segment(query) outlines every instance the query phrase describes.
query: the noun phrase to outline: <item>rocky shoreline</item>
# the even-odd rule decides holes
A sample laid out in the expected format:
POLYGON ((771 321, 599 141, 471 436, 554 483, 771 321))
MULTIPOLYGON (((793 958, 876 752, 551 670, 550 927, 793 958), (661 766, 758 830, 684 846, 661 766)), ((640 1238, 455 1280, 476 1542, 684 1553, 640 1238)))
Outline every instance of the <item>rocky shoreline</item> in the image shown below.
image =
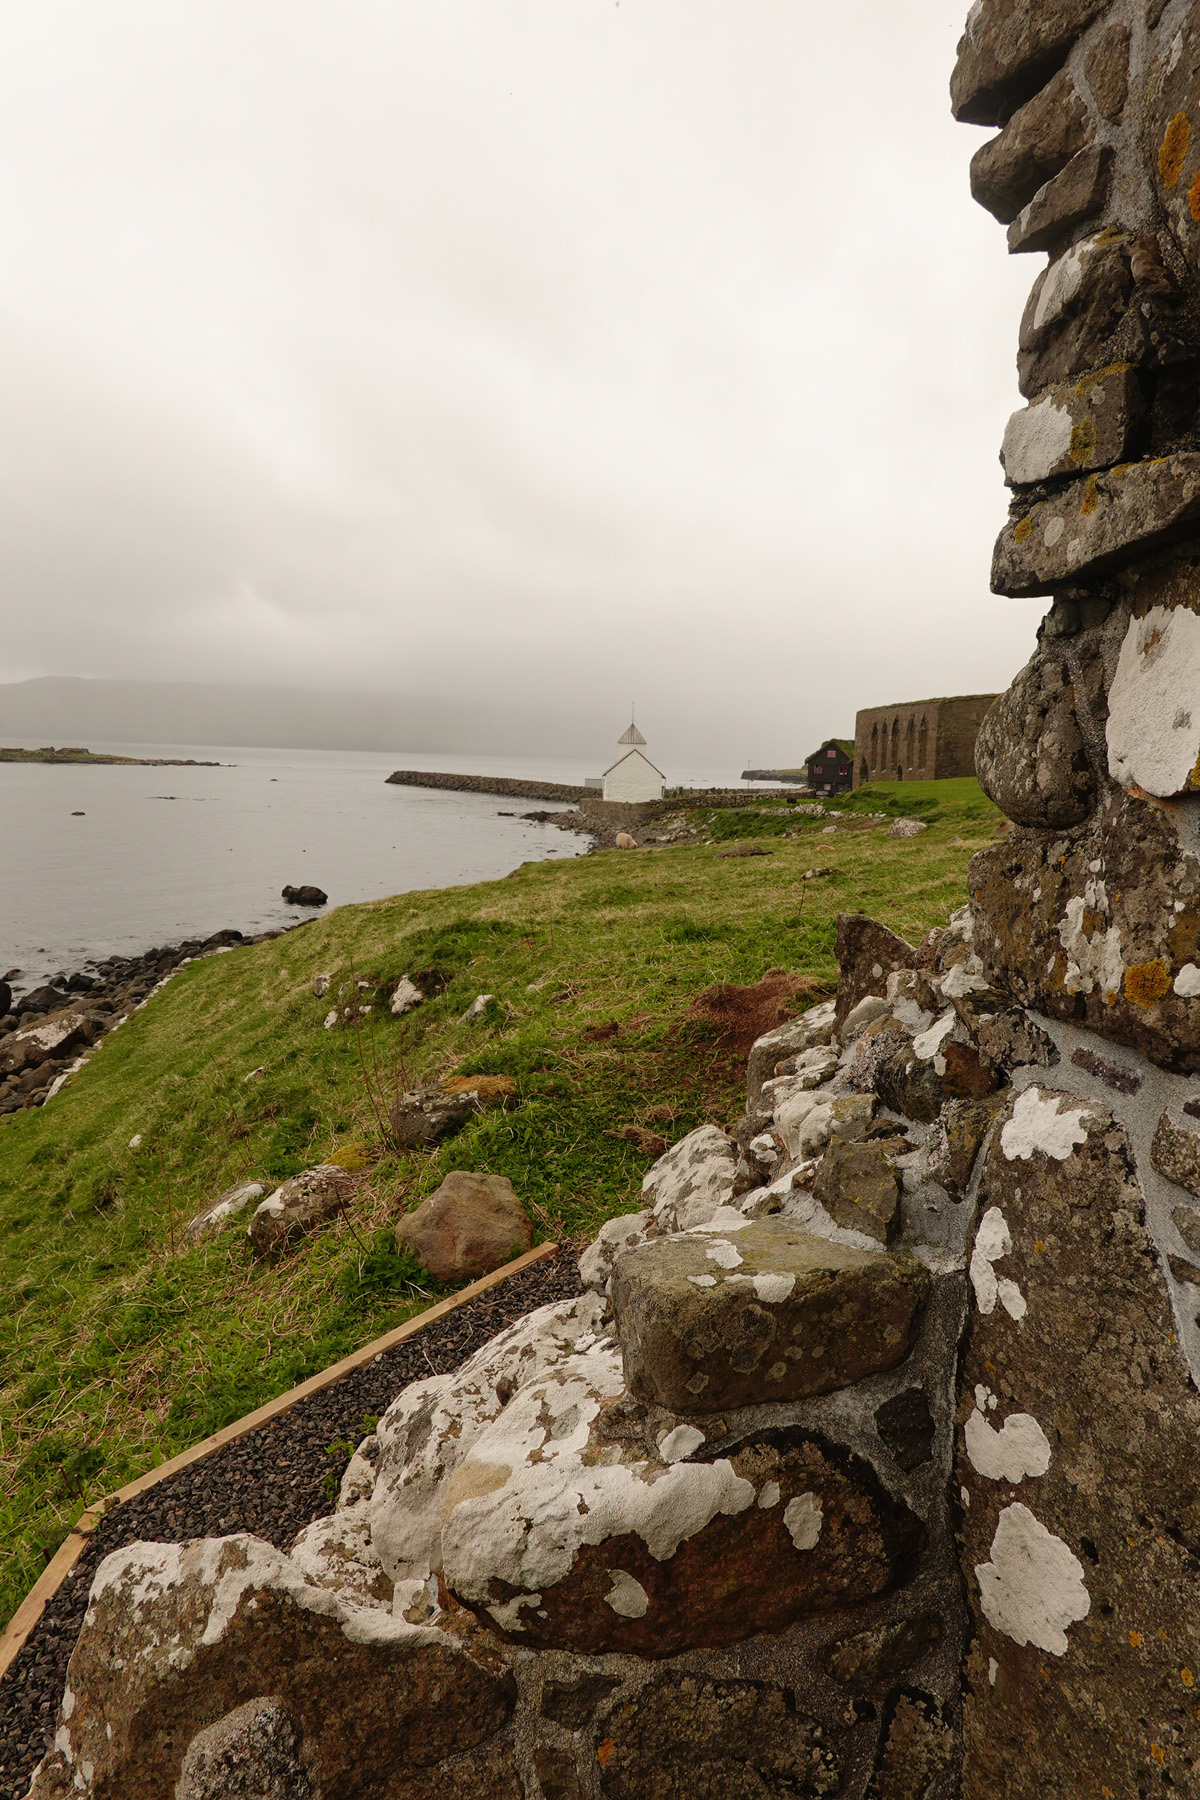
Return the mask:
POLYGON ((291 925, 251 935, 227 927, 203 939, 193 938, 128 957, 114 955, 88 963, 73 973, 62 972, 24 994, 14 994, 11 984, 21 973, 11 969, 0 981, 0 1116, 44 1104, 101 1045, 105 1037, 119 1026, 179 969, 188 962, 272 939, 309 921, 301 920, 291 925))

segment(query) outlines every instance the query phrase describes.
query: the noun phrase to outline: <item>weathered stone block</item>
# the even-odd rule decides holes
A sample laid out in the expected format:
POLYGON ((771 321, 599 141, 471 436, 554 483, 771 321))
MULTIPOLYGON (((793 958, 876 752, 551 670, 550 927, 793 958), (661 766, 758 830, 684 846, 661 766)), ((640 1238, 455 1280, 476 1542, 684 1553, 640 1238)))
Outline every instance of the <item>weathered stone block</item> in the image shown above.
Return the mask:
POLYGON ((1135 247, 1128 237, 1107 232, 1075 245, 1055 260, 1035 281, 1022 318, 1019 336, 1018 363, 1020 393, 1030 398, 1057 384, 1076 380, 1092 370, 1141 360, 1147 349, 1145 321, 1130 301, 1135 290, 1131 260, 1135 247))
MULTIPOLYGON (((1093 807, 1099 781, 1079 717, 1079 695, 1070 664, 1061 644, 1054 640, 1038 649, 986 716, 976 742, 976 770, 980 785, 1002 812, 1017 823, 1043 829, 1058 829, 1083 822, 1093 807)), ((1103 708, 1104 667, 1098 644, 1082 646, 1073 660, 1085 677, 1084 701, 1090 707, 1103 708)))
POLYGON ((1117 365, 1054 387, 1008 420, 1000 455, 1008 485, 1017 487, 1115 465, 1132 452, 1147 422, 1144 387, 1139 372, 1130 365, 1117 365))
POLYGON ((443 1501, 443 1578, 448 1589, 495 1631, 524 1645, 595 1655, 617 1652, 659 1657, 784 1629, 800 1618, 865 1601, 893 1588, 909 1572, 922 1536, 921 1524, 902 1502, 890 1496, 867 1464, 798 1429, 765 1431, 707 1449, 704 1430, 688 1422, 658 1428, 655 1442, 631 1433, 619 1358, 610 1348, 600 1347, 563 1364, 514 1399, 461 1463, 443 1501))
POLYGON ((839 1030, 859 1002, 868 996, 886 996, 888 976, 895 970, 912 969, 918 966, 918 950, 885 926, 861 913, 842 913, 837 916, 835 951, 840 973, 836 1005, 836 1019, 839 1030))
POLYGON ((1110 0, 981 0, 971 11, 951 79, 952 110, 957 120, 978 124, 1002 125, 1019 105, 1028 100, 1062 64, 1073 42, 1104 9, 1110 0))
POLYGON ((960 1374, 960 1418, 966 1421, 957 1461, 964 1506, 959 1526, 963 1571, 978 1634, 967 1662, 965 1793, 1029 1800, 1077 1792, 1082 1770, 1117 1793, 1137 1792, 1153 1766, 1155 1787, 1188 1788, 1197 1746, 1192 1673, 1200 1664, 1195 1547, 1200 1540, 1200 1493, 1193 1477, 1200 1405, 1181 1351, 1158 1257, 1147 1232, 1130 1146, 1105 1109, 1042 1084, 1016 1097, 989 1154, 979 1197, 980 1222, 971 1257, 973 1305, 960 1374))
POLYGON ((841 1786, 838 1760, 818 1721, 797 1708, 792 1694, 761 1682, 712 1680, 695 1674, 669 1675, 646 1686, 618 1716, 597 1752, 604 1800, 718 1800, 790 1800, 791 1796, 833 1795, 841 1786))
POLYGON ((747 1111, 756 1110, 763 1082, 774 1075, 777 1064, 812 1048, 829 1044, 835 1025, 835 1002, 829 1001, 812 1008, 798 1018, 786 1022, 760 1037, 753 1045, 747 1062, 747 1111))
MULTIPOLYGON (((201 1732, 263 1694, 272 1696, 278 1715, 266 1739, 299 1741, 298 1759, 314 1790, 329 1795, 386 1792, 396 1767, 421 1770, 492 1735, 511 1714, 517 1693, 511 1676, 486 1653, 469 1652, 443 1634, 416 1631, 381 1609, 346 1608, 333 1592, 309 1585, 283 1554, 253 1537, 235 1536, 185 1544, 137 1543, 108 1557, 97 1571, 83 1628, 70 1663, 55 1747, 40 1768, 31 1791, 39 1800, 65 1800, 80 1793, 76 1775, 90 1768, 90 1793, 98 1800, 159 1800, 175 1791, 185 1753, 201 1732)), ((203 1768, 203 1744, 193 1760, 203 1768)))
POLYGON ((1049 250, 1061 241, 1073 227, 1101 215, 1108 195, 1112 164, 1111 146, 1097 145, 1080 151, 1059 174, 1045 184, 1012 222, 1007 235, 1010 254, 1049 250))
POLYGON ((286 1247, 338 1214, 352 1195, 357 1185, 353 1176, 336 1164, 320 1164, 288 1179, 256 1207, 247 1229, 247 1235, 258 1255, 266 1255, 286 1247))
POLYGON ((1199 799, 1168 809, 1115 791, 1069 839, 1043 835, 1010 839, 975 856, 968 869, 975 916, 975 944, 992 978, 1007 985, 1020 1002, 1056 1017, 1084 1022, 1102 1036, 1133 1045, 1160 1066, 1181 1070, 1200 1069, 1200 865, 1185 844, 1199 799))
POLYGON ((1131 36, 1129 27, 1119 22, 1108 27, 1090 46, 1085 60, 1084 73, 1094 101, 1102 117, 1114 123, 1121 117, 1127 101, 1129 81, 1129 60, 1131 36))
POLYGON ((919 1311, 928 1291, 928 1274, 911 1256, 861 1250, 814 1237, 787 1218, 773 1216, 722 1233, 718 1230, 640 1246, 620 1259, 613 1274, 613 1306, 628 1384, 634 1394, 677 1411, 715 1411, 765 1400, 785 1400, 829 1392, 899 1363, 909 1351, 919 1311))
POLYGON ((1171 1181, 1200 1198, 1200 1133, 1175 1126, 1165 1110, 1157 1126, 1151 1147, 1151 1161, 1155 1169, 1171 1181))
POLYGON ((901 1181, 885 1149, 877 1144, 834 1140, 823 1154, 812 1193, 837 1224, 874 1238, 882 1244, 890 1244, 900 1225, 901 1181))
POLYGON ((955 1201, 964 1198, 977 1157, 995 1118, 1004 1104, 1003 1096, 995 1094, 982 1100, 955 1099, 950 1101, 941 1109, 926 1147, 926 1172, 929 1180, 939 1183, 955 1201))
POLYGON ((1016 112, 1000 134, 979 149, 971 160, 970 182, 973 198, 1004 224, 1011 222, 1042 186, 1066 166, 1075 154, 1090 144, 1095 133, 1087 108, 1067 71, 1062 71, 1037 96, 1016 112))
POLYGON ((684 1230, 706 1223, 720 1207, 727 1204, 732 1197, 737 1161, 737 1145, 720 1127, 708 1123, 696 1129, 666 1151, 647 1172, 642 1183, 643 1203, 651 1210, 658 1227, 664 1231, 684 1230))
POLYGON ((998 538, 993 555, 992 584, 994 592, 1016 596, 1048 594, 1061 586, 1096 577, 1150 551, 1194 532, 1200 519, 1200 453, 1188 452, 1122 466, 1070 483, 1051 500, 1039 501, 1010 520, 998 538))

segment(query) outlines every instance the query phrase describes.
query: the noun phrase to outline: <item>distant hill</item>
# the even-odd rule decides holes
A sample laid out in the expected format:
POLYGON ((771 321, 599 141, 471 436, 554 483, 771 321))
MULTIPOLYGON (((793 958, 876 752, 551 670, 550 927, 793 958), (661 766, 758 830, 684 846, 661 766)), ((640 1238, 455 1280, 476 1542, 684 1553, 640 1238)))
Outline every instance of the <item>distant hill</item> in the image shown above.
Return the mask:
POLYGON ((22 743, 94 745, 98 743, 228 746, 563 756, 590 756, 614 734, 612 718, 585 710, 536 709, 436 695, 394 695, 220 684, 47 677, 0 685, 0 744, 22 743))

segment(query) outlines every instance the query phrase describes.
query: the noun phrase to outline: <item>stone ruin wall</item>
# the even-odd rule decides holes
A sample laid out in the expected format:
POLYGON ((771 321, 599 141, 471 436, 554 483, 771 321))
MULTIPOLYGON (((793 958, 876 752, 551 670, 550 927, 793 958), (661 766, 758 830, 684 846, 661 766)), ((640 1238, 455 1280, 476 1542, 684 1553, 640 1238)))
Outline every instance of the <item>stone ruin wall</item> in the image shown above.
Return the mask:
POLYGON ((974 749, 979 728, 997 695, 931 699, 858 711, 856 716, 854 787, 859 788, 868 781, 945 779, 974 773, 974 749))
POLYGON ((1076 1795, 1121 1800, 1200 1788, 1200 1327, 1200 452, 1196 447, 1196 263, 1200 242, 1200 4, 1195 0, 976 0, 952 80, 957 115, 1000 128, 973 160, 974 191, 1009 227, 1010 248, 1048 250, 1020 330, 1023 409, 1004 435, 1012 508, 995 553, 997 590, 1049 599, 1036 650, 979 732, 979 777, 1016 829, 971 863, 971 905, 916 947, 854 913, 838 922, 839 998, 760 1040, 749 1058, 746 1114, 731 1134, 706 1125, 667 1152, 646 1177, 642 1211, 608 1224, 580 1261, 588 1293, 513 1326, 458 1372, 406 1388, 349 1465, 336 1509, 281 1552, 247 1537, 129 1547, 101 1565, 35 1800, 211 1800, 231 1792, 303 1800, 774 1800, 827 1793, 855 1800, 1039 1800, 1076 1795))

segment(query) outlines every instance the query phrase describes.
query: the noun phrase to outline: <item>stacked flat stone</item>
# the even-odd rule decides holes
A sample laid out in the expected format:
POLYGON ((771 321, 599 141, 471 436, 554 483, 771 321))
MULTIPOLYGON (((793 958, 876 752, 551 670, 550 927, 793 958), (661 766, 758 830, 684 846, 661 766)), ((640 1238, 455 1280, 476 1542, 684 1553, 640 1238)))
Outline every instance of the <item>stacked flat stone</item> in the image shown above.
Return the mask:
POLYGON ((1059 1058, 1006 1105, 979 1183, 971 1274, 977 1299, 963 1349, 960 1389, 963 1571, 977 1634, 964 1671, 965 1795, 1140 1794, 1199 1783, 1200 1509, 1194 1476, 1200 1241, 1200 1096, 1191 1077, 1200 1066, 1200 16, 1194 0, 976 0, 959 49, 951 96, 959 120, 1001 128, 972 160, 973 194, 1007 226, 1010 251, 1048 251, 1022 318, 1017 366, 1026 406, 1009 421, 1000 456, 1013 499, 992 562, 997 593, 1050 598, 1033 656, 985 720, 976 748, 980 782, 1018 829, 971 863, 973 946, 987 981, 1022 1003, 1059 1058), (1001 1511, 981 1502, 980 1468, 1001 1472, 1022 1497, 1001 1511), (1023 1608, 1036 1596, 1052 1624, 1031 1632, 1023 1608))

